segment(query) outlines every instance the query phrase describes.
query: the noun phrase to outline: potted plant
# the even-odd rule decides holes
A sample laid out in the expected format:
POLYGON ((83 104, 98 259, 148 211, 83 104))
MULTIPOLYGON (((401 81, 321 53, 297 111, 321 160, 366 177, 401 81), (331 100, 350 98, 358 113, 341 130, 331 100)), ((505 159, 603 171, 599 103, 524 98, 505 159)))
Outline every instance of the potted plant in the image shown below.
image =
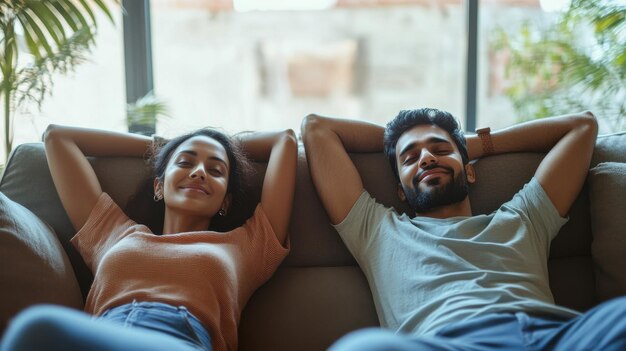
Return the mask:
POLYGON ((93 46, 97 27, 96 12, 104 13, 113 23, 113 17, 110 11, 111 6, 104 3, 117 4, 117 0, 0 0, 0 69, 2 76, 0 87, 0 101, 2 101, 4 116, 4 141, 6 157, 11 150, 13 141, 13 112, 27 102, 35 102, 40 107, 45 96, 51 92, 53 74, 71 71, 77 65, 86 60, 86 55, 93 46))
MULTIPOLYGON (((126 104, 126 124, 129 126, 133 125, 146 126, 155 126, 162 116, 163 117, 170 118, 169 108, 166 103, 156 96, 152 90, 144 96, 138 99, 135 102, 126 104)), ((133 131, 133 133, 143 134, 149 136, 153 133, 145 133, 138 131, 133 131)))

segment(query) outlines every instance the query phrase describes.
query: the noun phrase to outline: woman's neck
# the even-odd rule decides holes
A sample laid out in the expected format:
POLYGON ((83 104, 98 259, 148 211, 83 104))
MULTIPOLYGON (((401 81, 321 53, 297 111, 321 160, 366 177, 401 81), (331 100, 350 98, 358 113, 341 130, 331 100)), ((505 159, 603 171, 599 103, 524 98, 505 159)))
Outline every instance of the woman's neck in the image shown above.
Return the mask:
POLYGON ((164 235, 184 232, 201 231, 206 231, 210 224, 211 219, 204 216, 195 216, 166 210, 164 221, 163 232, 164 235))

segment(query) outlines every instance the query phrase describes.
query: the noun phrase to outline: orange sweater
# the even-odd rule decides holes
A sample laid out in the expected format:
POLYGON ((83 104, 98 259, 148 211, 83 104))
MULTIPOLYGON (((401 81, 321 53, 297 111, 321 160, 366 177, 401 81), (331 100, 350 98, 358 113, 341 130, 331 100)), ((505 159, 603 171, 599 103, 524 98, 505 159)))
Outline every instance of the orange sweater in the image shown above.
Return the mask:
POLYGON ((129 219, 107 194, 103 192, 82 229, 72 238, 72 242, 94 274, 94 281, 88 295, 85 308, 86 312, 98 315, 113 307, 128 303, 134 300, 164 302, 175 306, 184 305, 205 324, 210 333, 214 351, 237 350, 237 330, 241 311, 254 291, 270 278, 290 249, 278 241, 262 208, 258 205, 253 215, 244 225, 229 232, 222 233, 207 231, 180 233, 160 236, 152 233, 148 228, 129 219))

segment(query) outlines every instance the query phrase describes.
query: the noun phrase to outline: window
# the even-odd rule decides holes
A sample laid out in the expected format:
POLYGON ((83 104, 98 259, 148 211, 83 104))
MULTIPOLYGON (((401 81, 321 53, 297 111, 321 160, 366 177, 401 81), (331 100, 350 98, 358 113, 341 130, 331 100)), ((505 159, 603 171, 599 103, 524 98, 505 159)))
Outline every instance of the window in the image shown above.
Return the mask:
POLYGON ((626 130, 626 91, 624 78, 626 69, 623 63, 624 48, 626 44, 626 21, 623 14, 626 9, 626 3, 622 0, 602 0, 591 2, 584 0, 512 0, 506 1, 484 0, 480 6, 480 38, 478 104, 478 126, 500 127, 535 118, 591 110, 598 116, 600 134, 626 130))
POLYGON ((496 129, 518 123, 518 114, 506 93, 513 83, 511 78, 507 76, 506 68, 510 61, 509 50, 497 47, 496 38, 500 31, 507 31, 516 39, 520 26, 527 21, 540 25, 554 20, 554 13, 543 11, 538 0, 500 1, 494 0, 490 1, 481 1, 479 9, 479 62, 478 98, 477 127, 488 126, 496 129))
POLYGON ((48 125, 53 123, 121 131, 127 131, 125 116, 126 101, 124 83, 124 73, 122 13, 117 5, 110 5, 111 12, 114 16, 115 23, 111 22, 104 14, 96 12, 98 24, 98 30, 95 46, 90 53, 86 54, 87 61, 76 66, 76 70, 65 75, 57 74, 52 79, 54 84, 51 90, 51 94, 45 97, 40 111, 36 105, 32 103, 26 105, 14 113, 14 147, 20 143, 41 141, 42 134, 48 125))
POLYGON ((228 0, 214 1, 192 0, 181 1, 151 0, 155 94, 169 106, 171 118, 160 118, 157 124, 157 134, 172 136, 191 129, 208 126, 222 127, 229 132, 253 130, 291 128, 298 130, 302 118, 309 113, 363 119, 384 125, 402 109, 429 106, 448 110, 460 118, 464 116, 465 50, 465 13, 461 1, 387 0, 340 0, 336 2, 322 1, 329 8, 313 10, 236 11, 235 4, 228 0))

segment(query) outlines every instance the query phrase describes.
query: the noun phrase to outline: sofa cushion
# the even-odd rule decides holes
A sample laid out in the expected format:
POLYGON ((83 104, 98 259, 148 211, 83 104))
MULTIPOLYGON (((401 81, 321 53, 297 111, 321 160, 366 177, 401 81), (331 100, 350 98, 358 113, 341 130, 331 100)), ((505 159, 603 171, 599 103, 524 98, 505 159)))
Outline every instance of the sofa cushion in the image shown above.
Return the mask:
POLYGON ((357 265, 334 267, 280 267, 271 280, 257 291, 246 306, 239 327, 239 351, 270 350, 274 351, 283 350, 312 351, 326 350, 333 342, 350 331, 367 327, 379 326, 379 322, 367 281, 357 265))
POLYGON ((626 140, 626 131, 618 133, 598 136, 591 162, 591 168, 602 162, 626 162, 626 140))
POLYGON ((83 304, 81 292, 69 261, 53 230, 29 210, 0 193, 0 302, 0 330, 4 329, 11 318, 23 308, 36 303, 49 303, 58 304, 81 309, 83 304))
POLYGON ((623 269, 626 265, 626 210, 626 163, 614 162, 602 162, 590 170, 589 179, 591 223, 593 232, 592 255, 595 264, 597 297, 602 301, 617 296, 626 294, 626 274, 623 269))

